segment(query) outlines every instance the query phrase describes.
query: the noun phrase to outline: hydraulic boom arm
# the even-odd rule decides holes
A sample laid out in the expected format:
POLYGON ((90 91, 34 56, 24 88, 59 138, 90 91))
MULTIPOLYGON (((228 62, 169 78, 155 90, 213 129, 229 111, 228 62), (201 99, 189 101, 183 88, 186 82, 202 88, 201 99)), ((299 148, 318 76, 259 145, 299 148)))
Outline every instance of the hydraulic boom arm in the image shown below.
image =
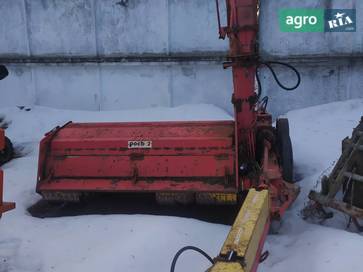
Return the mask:
POLYGON ((261 254, 270 223, 269 211, 269 198, 268 191, 264 190, 259 192, 251 188, 242 207, 227 237, 218 257, 214 261, 214 265, 207 272, 255 272, 261 259, 261 254))

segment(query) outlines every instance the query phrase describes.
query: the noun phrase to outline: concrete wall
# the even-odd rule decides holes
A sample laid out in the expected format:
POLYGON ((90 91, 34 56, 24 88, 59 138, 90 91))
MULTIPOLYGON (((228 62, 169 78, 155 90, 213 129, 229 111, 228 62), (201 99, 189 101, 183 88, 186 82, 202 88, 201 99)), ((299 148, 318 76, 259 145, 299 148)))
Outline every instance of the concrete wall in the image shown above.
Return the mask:
POLYGON ((175 65, 154 63, 138 64, 125 64, 111 63, 109 64, 64 64, 60 65, 46 64, 31 65, 27 64, 9 64, 10 76, 6 79, 0 82, 0 87, 2 94, 2 98, 0 102, 0 107, 12 105, 39 105, 60 108, 90 110, 110 110, 139 108, 163 106, 168 107, 191 103, 206 103, 215 104, 223 109, 231 110, 230 100, 232 87, 231 71, 221 69, 221 64, 199 63, 192 63, 175 65))
MULTIPOLYGON (((0 0, 0 59, 9 58, 13 60, 50 57, 93 57, 97 58, 115 56, 171 56, 178 54, 214 56, 217 52, 226 52, 229 43, 218 39, 215 3, 211 0, 21 0, 0 0)), ((175 106, 187 103, 212 103, 230 111, 231 79, 231 70, 222 70, 221 63, 215 61, 161 62, 156 61, 149 63, 136 62, 130 63, 71 63, 65 64, 9 63, 11 76, 0 83, 2 95, 0 106, 17 105, 40 105, 70 109, 103 110, 166 106, 175 106)), ((291 109, 344 99, 363 97, 361 71, 363 67, 363 27, 363 1, 322 0, 318 1, 262 0, 260 18, 260 51, 265 58, 280 59, 294 63, 302 73, 302 85, 294 92, 288 93, 279 89, 268 71, 263 70, 261 74, 264 93, 271 97, 270 108, 274 114, 281 114, 291 109), (279 31, 277 11, 287 7, 326 8, 357 8, 357 33, 283 33, 279 31)), ((282 81, 293 84, 294 77, 290 72, 278 69, 282 81)), ((222 19, 226 13, 222 8, 222 19)))
MULTIPOLYGON (((141 54, 150 54, 198 51, 225 51, 228 47, 227 42, 218 40, 215 1, 204 0, 80 0, 0 0, 0 32, 2 39, 0 46, 0 56, 79 56, 141 54)), ((221 16, 225 17, 224 8, 221 16)))

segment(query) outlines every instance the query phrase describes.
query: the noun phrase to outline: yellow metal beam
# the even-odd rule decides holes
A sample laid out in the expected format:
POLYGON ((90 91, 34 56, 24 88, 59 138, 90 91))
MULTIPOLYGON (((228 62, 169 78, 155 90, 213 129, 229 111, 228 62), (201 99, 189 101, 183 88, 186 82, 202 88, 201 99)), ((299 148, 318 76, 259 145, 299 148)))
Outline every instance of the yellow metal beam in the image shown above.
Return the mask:
POLYGON ((219 261, 211 268, 212 269, 207 271, 214 272, 245 272, 245 271, 240 263, 234 262, 227 262, 219 261))
POLYGON ((269 225, 269 216, 270 212, 269 205, 269 195, 267 190, 257 191, 254 189, 250 189, 246 198, 230 231, 221 250, 216 262, 208 271, 211 272, 251 272, 255 270, 256 264, 259 260, 261 242, 265 240, 266 230, 269 225))

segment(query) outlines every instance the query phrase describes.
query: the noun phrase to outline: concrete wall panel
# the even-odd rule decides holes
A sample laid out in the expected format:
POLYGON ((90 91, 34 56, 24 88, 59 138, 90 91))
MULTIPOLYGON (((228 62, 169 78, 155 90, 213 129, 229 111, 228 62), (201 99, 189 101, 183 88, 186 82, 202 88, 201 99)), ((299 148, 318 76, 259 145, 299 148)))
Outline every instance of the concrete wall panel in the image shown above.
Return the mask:
POLYGON ((168 4, 167 0, 159 0, 155 1, 145 0, 131 0, 122 2, 113 0, 96 0, 96 22, 97 42, 100 55, 112 55, 132 53, 167 53, 169 44, 168 37, 168 22, 169 18, 168 11, 168 4))
MULTIPOLYGON (((0 45, 0 57, 17 56, 51 56, 66 57, 83 55, 91 57, 120 55, 167 54, 175 53, 192 54, 196 52, 209 53, 228 49, 228 42, 218 40, 216 13, 214 1, 206 0, 19 0, 4 1, 0 2, 0 34, 2 38, 0 45)), ((212 61, 203 63, 176 62, 147 64, 143 63, 89 64, 44 65, 40 64, 10 64, 11 76, 0 83, 2 95, 0 106, 32 104, 71 109, 99 110, 124 109, 160 106, 173 106, 189 103, 213 103, 231 112, 230 96, 232 91, 231 70, 223 70, 221 65, 212 61)), ((288 93, 279 89, 268 71, 264 70, 261 75, 264 92, 270 96, 270 109, 276 115, 289 110, 339 100, 362 97, 363 43, 363 1, 320 0, 316 1, 261 0, 260 23, 260 48, 264 56, 294 59, 302 75, 302 84, 296 92, 288 93), (289 8, 357 8, 357 33, 281 33, 278 24, 278 9, 289 8), (337 62, 336 56, 342 56, 337 62)), ((277 69, 278 75, 285 83, 293 83, 293 75, 283 69, 277 69)), ((225 24, 224 1, 220 0, 222 23, 225 24)))
POLYGON ((25 10, 25 6, 23 0, 13 0, 11 1, 0 1, 0 55, 4 56, 19 55, 27 55, 28 53, 27 19, 25 10))
MULTIPOLYGON (((92 110, 110 110, 140 108, 162 106, 175 106, 191 103, 208 103, 217 105, 231 113, 232 109, 230 101, 232 90, 232 81, 231 70, 223 70, 219 64, 199 64, 192 63, 168 65, 164 64, 132 65, 128 64, 46 65, 9 65, 11 75, 6 79, 0 82, 0 89, 2 93, 0 107, 18 105, 40 105, 58 108, 92 110)), ((261 76, 263 95, 270 96, 269 110, 276 116, 290 110, 335 101, 357 98, 363 98, 363 81, 361 77, 363 70, 363 62, 353 63, 340 63, 300 64, 296 65, 301 74, 302 80, 300 87, 296 91, 288 92, 280 89, 267 69, 262 69, 261 76)), ((293 85, 296 77, 288 70, 276 68, 277 74, 283 83, 289 86, 293 85)))
MULTIPOLYGON (((215 2, 204 0, 122 0, 13 0, 11 1, 0 1, 0 34, 4 38, 0 46, 0 56, 12 54, 28 54, 28 43, 32 55, 36 56, 49 55, 108 55, 138 53, 155 53, 209 51, 220 51, 227 50, 228 42, 218 40, 215 2)), ((363 2, 355 0, 342 1, 338 0, 301 1, 279 0, 274 1, 261 0, 260 32, 261 52, 265 55, 281 56, 306 55, 363 54, 363 22, 362 18, 363 2), (356 8, 357 14, 357 33, 284 33, 280 31, 278 23, 278 11, 282 8, 356 8)), ((225 14, 224 1, 220 1, 222 23, 225 24, 225 14)))
POLYGON ((26 0, 26 8, 28 15, 30 50, 32 55, 64 55, 68 56, 77 55, 96 55, 94 12, 91 0, 74 0, 70 1, 58 0, 26 0))
POLYGON ((107 64, 102 66, 101 72, 102 100, 100 106, 101 110, 112 110, 123 109, 142 108, 162 106, 166 107, 170 106, 169 79, 167 66, 153 65, 127 65, 107 64))
POLYGON ((37 105, 69 109, 94 110, 99 110, 100 104, 100 87, 99 70, 98 65, 45 65, 37 65, 33 67, 34 78, 36 86, 35 103, 37 105))
POLYGON ((21 65, 13 64, 7 66, 9 72, 9 76, 5 79, 0 82, 0 90, 1 96, 0 103, 0 107, 30 105, 34 104, 35 100, 35 82, 33 77, 32 70, 31 66, 21 64, 21 65))
POLYGON ((198 65, 185 65, 175 66, 173 70, 173 75, 171 81, 172 86, 173 106, 176 106, 191 103, 203 103, 214 104, 232 113, 231 97, 232 93, 232 77, 231 70, 223 70, 220 64, 211 65, 205 64, 200 64, 198 65))
MULTIPOLYGON (((363 98, 363 93, 361 87, 363 82, 360 76, 363 68, 362 63, 353 69, 349 64, 335 64, 331 65, 329 64, 301 65, 295 65, 300 72, 302 80, 299 88, 293 91, 286 91, 279 88, 268 70, 264 69, 262 72, 262 85, 263 93, 270 97, 269 109, 275 115, 279 115, 285 113, 290 110, 331 102, 355 98, 363 98)), ((295 75, 287 70, 275 69, 282 82, 288 86, 292 86, 295 82, 295 75)))
MULTIPOLYGON (((170 29, 169 31, 171 47, 171 52, 210 51, 223 51, 228 49, 228 41, 223 41, 218 39, 218 28, 215 1, 195 0, 185 0, 181 1, 177 0, 169 0, 170 10, 170 29)), ((220 1, 221 5, 220 7, 222 23, 225 24, 225 19, 226 15, 224 1, 220 1)))

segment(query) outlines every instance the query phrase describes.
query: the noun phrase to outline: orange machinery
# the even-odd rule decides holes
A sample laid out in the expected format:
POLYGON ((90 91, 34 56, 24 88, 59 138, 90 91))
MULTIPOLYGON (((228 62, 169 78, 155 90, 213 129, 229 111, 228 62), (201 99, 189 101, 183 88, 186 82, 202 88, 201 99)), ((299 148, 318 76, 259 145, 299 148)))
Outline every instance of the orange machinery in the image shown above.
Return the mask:
MULTIPOLYGON (((9 139, 5 136, 5 132, 4 130, 0 128, 0 164, 2 164, 6 162, 11 159, 13 152, 12 144, 11 143, 9 139)), ((0 168, 0 217, 1 217, 3 213, 10 210, 15 208, 15 203, 13 202, 4 202, 3 199, 3 172, 0 168)), ((0 80, 4 79, 8 74, 8 71, 6 67, 2 65, 0 65, 0 80)))

